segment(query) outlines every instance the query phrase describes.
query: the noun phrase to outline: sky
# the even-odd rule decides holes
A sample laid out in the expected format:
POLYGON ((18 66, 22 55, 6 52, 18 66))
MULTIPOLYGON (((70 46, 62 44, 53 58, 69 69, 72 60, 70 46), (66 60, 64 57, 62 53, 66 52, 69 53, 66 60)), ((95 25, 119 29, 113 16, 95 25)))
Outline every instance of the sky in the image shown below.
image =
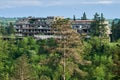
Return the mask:
POLYGON ((103 13, 105 18, 109 19, 120 18, 120 0, 0 0, 0 17, 29 17, 27 16, 39 17, 56 16, 63 16, 67 18, 67 17, 72 18, 74 14, 76 17, 77 18, 81 18, 82 14, 85 12, 87 16, 87 18, 92 19, 95 13, 97 12, 99 14, 103 13))

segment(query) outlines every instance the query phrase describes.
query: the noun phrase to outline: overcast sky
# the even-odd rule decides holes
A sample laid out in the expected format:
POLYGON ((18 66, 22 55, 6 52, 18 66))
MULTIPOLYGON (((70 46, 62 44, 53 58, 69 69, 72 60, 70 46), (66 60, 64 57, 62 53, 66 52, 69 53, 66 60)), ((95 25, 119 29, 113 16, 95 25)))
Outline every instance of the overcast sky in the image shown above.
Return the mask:
POLYGON ((72 18, 73 15, 76 15, 77 18, 80 18, 82 16, 83 12, 86 12, 87 17, 89 18, 93 18, 93 15, 96 13, 94 12, 103 13, 105 17, 110 19, 113 18, 120 18, 120 0, 0 0, 0 16, 3 17, 24 17, 33 16, 38 17, 55 16, 63 16, 72 18))

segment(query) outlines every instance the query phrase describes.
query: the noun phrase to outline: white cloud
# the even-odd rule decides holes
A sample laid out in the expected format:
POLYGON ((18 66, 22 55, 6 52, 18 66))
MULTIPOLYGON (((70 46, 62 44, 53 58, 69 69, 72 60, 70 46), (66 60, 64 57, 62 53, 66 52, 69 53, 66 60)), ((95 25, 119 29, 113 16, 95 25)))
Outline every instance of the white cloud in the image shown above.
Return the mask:
POLYGON ((3 0, 5 1, 1 1, 0 4, 0 8, 12 8, 17 7, 30 6, 40 6, 41 5, 41 1, 37 0, 3 0))
POLYGON ((113 1, 111 0, 93 0, 89 1, 85 0, 87 1, 82 1, 81 4, 113 4, 113 1))
POLYGON ((108 0, 110 1, 106 0, 104 1, 98 1, 98 4, 112 4, 114 2, 112 1, 108 0))
POLYGON ((35 6, 45 7, 52 6, 64 6, 79 5, 83 5, 90 4, 88 5, 101 4, 111 4, 120 3, 120 1, 116 0, 2 0, 4 1, 0 1, 0 8, 9 8, 20 7, 35 6))
POLYGON ((92 4, 90 5, 99 4, 111 4, 114 2, 111 0, 55 0, 47 1, 49 0, 44 0, 42 1, 42 5, 43 7, 50 6, 69 6, 74 5, 72 6, 77 5, 81 5, 92 4))

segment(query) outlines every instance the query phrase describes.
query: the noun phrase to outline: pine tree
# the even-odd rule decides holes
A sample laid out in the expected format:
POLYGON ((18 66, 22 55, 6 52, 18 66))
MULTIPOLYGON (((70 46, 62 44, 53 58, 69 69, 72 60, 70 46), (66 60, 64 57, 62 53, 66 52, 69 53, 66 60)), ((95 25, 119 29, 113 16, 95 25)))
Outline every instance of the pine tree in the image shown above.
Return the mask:
POLYGON ((24 55, 20 57, 17 59, 17 62, 15 66, 15 70, 14 79, 17 80, 32 80, 35 78, 33 77, 34 71, 33 72, 30 65, 29 65, 27 57, 24 55))
POLYGON ((90 29, 90 34, 93 36, 99 36, 99 30, 100 18, 98 13, 95 13, 94 17, 93 21, 94 20, 94 22, 92 22, 90 29))
POLYGON ((118 41, 116 40, 120 39, 120 21, 119 19, 118 23, 115 24, 115 21, 113 21, 112 26, 112 37, 113 41, 118 41))
POLYGON ((104 23, 105 21, 105 17, 104 19, 103 13, 101 13, 101 17, 98 13, 95 13, 93 21, 91 24, 90 30, 90 34, 93 36, 102 37, 106 37, 106 24, 104 23))
POLYGON ((80 37, 79 33, 76 33, 78 32, 74 30, 70 27, 71 25, 72 24, 68 21, 70 20, 64 19, 61 20, 57 20, 59 21, 54 22, 53 27, 52 25, 54 35, 59 37, 60 38, 56 39, 58 46, 56 49, 57 52, 61 53, 61 55, 60 64, 63 65, 63 80, 66 80, 66 76, 69 72, 69 75, 73 75, 71 74, 76 73, 80 75, 85 75, 85 73, 81 70, 79 68, 77 64, 85 64, 83 63, 87 61, 82 60, 82 49, 83 51, 82 43, 80 39, 80 37), (70 58, 73 61, 69 61, 70 58))
POLYGON ((75 22, 76 18, 75 15, 73 15, 73 19, 75 22))
POLYGON ((87 20, 86 13, 84 11, 82 18, 81 16, 81 20, 87 20))
POLYGON ((105 19, 103 13, 101 13, 100 20, 100 33, 101 37, 105 37, 103 38, 107 37, 107 33, 105 32, 107 32, 107 28, 105 23, 105 19))

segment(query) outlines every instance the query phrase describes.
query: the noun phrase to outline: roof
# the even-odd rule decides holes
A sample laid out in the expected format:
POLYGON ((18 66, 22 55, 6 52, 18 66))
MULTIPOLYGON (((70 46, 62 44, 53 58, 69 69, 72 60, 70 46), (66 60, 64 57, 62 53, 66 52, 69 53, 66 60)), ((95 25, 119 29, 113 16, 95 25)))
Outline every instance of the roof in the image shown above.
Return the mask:
POLYGON ((72 20, 72 22, 93 22, 95 20, 74 20, 76 21, 72 20))

